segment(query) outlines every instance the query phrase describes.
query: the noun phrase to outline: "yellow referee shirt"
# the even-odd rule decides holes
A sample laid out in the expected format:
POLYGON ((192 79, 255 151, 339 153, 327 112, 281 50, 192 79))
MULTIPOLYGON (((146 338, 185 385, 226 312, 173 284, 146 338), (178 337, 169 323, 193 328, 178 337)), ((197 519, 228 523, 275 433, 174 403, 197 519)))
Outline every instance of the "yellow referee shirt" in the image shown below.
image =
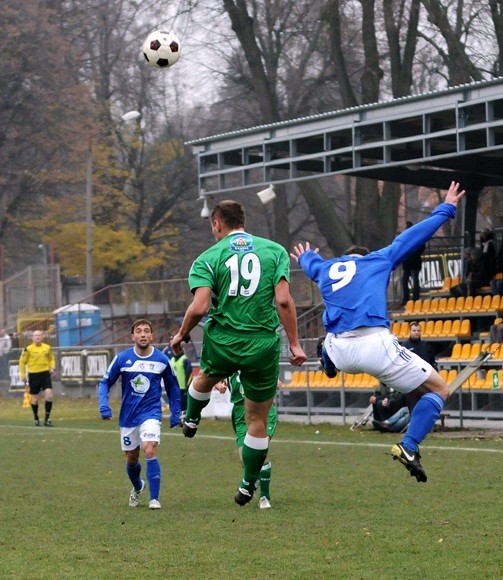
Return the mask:
POLYGON ((55 358, 51 346, 45 343, 36 344, 32 343, 24 348, 19 360, 19 369, 20 377, 24 383, 26 380, 26 368, 29 373, 37 373, 50 370, 55 368, 55 358))

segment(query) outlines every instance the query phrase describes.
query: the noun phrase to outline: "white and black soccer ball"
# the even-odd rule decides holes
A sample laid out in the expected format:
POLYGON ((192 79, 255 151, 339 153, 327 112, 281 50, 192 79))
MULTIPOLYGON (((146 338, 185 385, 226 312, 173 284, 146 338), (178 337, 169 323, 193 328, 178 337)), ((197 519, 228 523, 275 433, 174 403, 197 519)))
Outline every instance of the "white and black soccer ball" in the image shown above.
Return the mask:
POLYGON ((179 60, 181 44, 177 36, 173 33, 169 31, 156 30, 150 33, 143 44, 143 53, 148 63, 155 68, 169 68, 179 60))

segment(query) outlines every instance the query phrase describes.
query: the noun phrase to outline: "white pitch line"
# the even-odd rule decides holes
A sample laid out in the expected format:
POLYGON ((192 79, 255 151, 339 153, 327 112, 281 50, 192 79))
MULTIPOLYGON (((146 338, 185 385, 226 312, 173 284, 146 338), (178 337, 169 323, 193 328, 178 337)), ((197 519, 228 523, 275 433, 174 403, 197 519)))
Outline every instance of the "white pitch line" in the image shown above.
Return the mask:
MULTIPOLYGON (((387 443, 376 443, 329 441, 299 440, 274 438, 273 444, 299 444, 325 446, 346 446, 376 448, 389 448, 393 444, 387 443)), ((117 436, 119 432, 100 429, 62 427, 42 428, 38 428, 29 426, 13 425, 4 425, 0 424, 0 428, 15 429, 21 429, 31 433, 38 433, 48 435, 54 431, 81 433, 109 434, 117 436)), ((422 445, 421 449, 423 452, 427 450, 476 452, 481 453, 503 453, 503 448, 458 447, 431 445, 422 445)), ((197 439, 235 441, 235 437, 231 436, 209 435, 198 433, 197 439)), ((181 436, 181 433, 168 431, 160 434, 163 437, 181 436)))

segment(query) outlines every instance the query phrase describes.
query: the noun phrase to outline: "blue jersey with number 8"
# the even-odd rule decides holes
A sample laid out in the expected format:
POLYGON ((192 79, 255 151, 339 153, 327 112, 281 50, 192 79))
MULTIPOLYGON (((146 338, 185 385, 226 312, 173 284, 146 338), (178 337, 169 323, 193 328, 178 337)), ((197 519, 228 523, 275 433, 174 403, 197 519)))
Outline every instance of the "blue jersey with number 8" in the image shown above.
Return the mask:
POLYGON ((347 255, 332 259, 326 260, 310 249, 300 256, 299 264, 308 277, 318 285, 326 308, 323 319, 326 332, 339 333, 362 327, 389 326, 387 307, 387 288, 392 271, 409 255, 425 244, 447 219, 455 217, 456 208, 453 204, 442 203, 424 220, 401 233, 390 245, 380 250, 369 253, 365 256, 347 255))

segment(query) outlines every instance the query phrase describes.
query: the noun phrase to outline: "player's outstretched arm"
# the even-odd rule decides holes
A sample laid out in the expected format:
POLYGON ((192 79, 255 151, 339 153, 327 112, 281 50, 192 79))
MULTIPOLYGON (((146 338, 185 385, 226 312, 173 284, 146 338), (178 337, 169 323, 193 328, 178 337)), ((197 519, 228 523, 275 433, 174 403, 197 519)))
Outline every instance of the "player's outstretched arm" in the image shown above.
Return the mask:
POLYGON ((465 190, 459 191, 460 184, 458 182, 452 181, 449 188, 445 198, 445 203, 448 203, 457 206, 458 202, 465 194, 465 190))
MULTIPOLYGON (((296 262, 298 262, 301 255, 311 249, 310 243, 306 241, 305 247, 300 242, 299 244, 294 246, 294 252, 289 254, 296 262)), ((315 248, 313 251, 317 253, 319 253, 319 248, 315 248)))

